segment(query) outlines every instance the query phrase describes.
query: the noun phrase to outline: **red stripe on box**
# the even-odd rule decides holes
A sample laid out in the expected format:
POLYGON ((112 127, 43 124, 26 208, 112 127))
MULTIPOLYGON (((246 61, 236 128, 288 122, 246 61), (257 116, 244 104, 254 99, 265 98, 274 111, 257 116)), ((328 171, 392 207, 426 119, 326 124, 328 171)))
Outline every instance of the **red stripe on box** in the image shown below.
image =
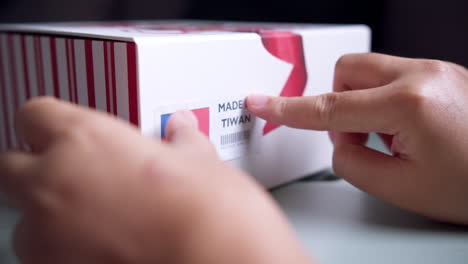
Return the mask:
POLYGON ((38 91, 38 95, 44 95, 45 93, 42 70, 42 55, 40 51, 40 38, 36 36, 35 36, 33 40, 34 48, 35 59, 36 69, 36 78, 38 91))
POLYGON ((58 98, 60 98, 60 94, 59 83, 57 55, 56 42, 56 38, 51 36, 50 41, 50 46, 51 62, 52 68, 53 82, 54 96, 58 98))
POLYGON ((14 38, 13 40, 14 35, 10 34, 8 36, 8 51, 9 55, 8 57, 9 61, 9 65, 11 72, 11 86, 13 94, 13 101, 14 109, 16 110, 20 104, 19 100, 18 91, 18 81, 16 64, 14 46, 14 38))
MULTIPOLYGON (((6 92, 7 86, 6 88, 5 74, 2 60, 0 60, 0 85, 1 91, 0 89, 2 100, 2 111, 4 119, 4 124, 1 125, 4 127, 6 140, 7 142, 7 148, 11 148, 13 144, 12 143, 12 138, 10 132, 9 126, 10 122, 9 117, 9 110, 7 104, 6 92)), ((4 50, 3 50, 0 45, 0 54, 2 54, 4 50)))
POLYGON ((88 106, 92 108, 96 108, 95 90, 94 79, 94 72, 93 57, 92 44, 92 40, 85 40, 85 49, 86 71, 87 78, 88 100, 88 106))
POLYGON ((25 91, 26 99, 30 99, 31 97, 31 90, 29 76, 29 72, 27 58, 26 39, 26 35, 22 34, 24 35, 21 35, 21 50, 23 57, 22 63, 24 75, 25 82, 25 91))
POLYGON ((109 70, 109 65, 108 61, 109 57, 108 54, 108 42, 104 42, 104 62, 105 76, 105 80, 106 98, 106 102, 107 112, 110 113, 111 111, 110 99, 110 95, 109 70))
POLYGON ((110 108, 110 112, 108 113, 114 113, 114 109, 115 107, 113 103, 113 97, 112 93, 113 89, 112 90, 113 84, 114 83, 113 80, 114 80, 112 74, 112 58, 113 56, 111 52, 111 47, 112 43, 110 42, 107 43, 108 53, 108 64, 109 70, 108 68, 109 80, 109 99, 108 97, 110 108))
POLYGON ((72 60, 71 65, 72 69, 73 83, 73 92, 74 102, 78 104, 78 98, 77 85, 76 66, 75 47, 75 40, 71 39, 70 40, 71 59, 72 60))
POLYGON ((34 38, 34 45, 36 69, 37 81, 38 91, 38 95, 43 96, 41 95, 45 95, 45 89, 43 71, 43 61, 41 48, 40 37, 36 36, 34 38))
POLYGON ((65 52, 67 68, 68 85, 69 93, 69 99, 72 103, 73 100, 72 97, 71 79, 70 62, 69 45, 69 40, 67 39, 65 39, 65 52))
POLYGON ((4 119, 7 114, 5 107, 6 109, 6 103, 5 105, 6 100, 4 98, 4 87, 2 83, 2 69, 0 65, 0 104, 2 105, 1 114, 3 118, 4 123, 0 124, 0 137, 1 141, 5 141, 4 144, 0 145, 0 152, 1 152, 5 151, 8 147, 9 143, 9 140, 7 136, 7 131, 8 129, 7 124, 7 120, 4 119))
MULTIPOLYGON (((12 92, 13 96, 13 111, 16 112, 20 104, 19 100, 18 89, 19 89, 18 82, 17 70, 16 65, 17 67, 14 48, 14 35, 9 33, 7 41, 9 57, 8 55, 9 63, 9 65, 11 72, 10 78, 11 82, 11 86, 10 88, 12 92)), ((17 137, 15 141, 16 145, 18 148, 21 146, 21 142, 18 137, 17 137)))
POLYGON ((137 67, 137 52, 135 43, 127 43, 127 61, 128 83, 129 109, 129 114, 130 122, 138 127, 139 123, 138 100, 138 90, 137 67))
POLYGON ((116 82, 115 63, 115 54, 114 43, 110 43, 110 47, 111 65, 112 85, 112 95, 113 111, 114 115, 117 115, 117 105, 116 86, 116 82))
POLYGON ((71 63, 72 65, 71 56, 70 39, 66 39, 65 42, 66 53, 67 65, 68 82, 69 92, 69 98, 70 102, 75 102, 73 95, 73 77, 72 68, 71 63))

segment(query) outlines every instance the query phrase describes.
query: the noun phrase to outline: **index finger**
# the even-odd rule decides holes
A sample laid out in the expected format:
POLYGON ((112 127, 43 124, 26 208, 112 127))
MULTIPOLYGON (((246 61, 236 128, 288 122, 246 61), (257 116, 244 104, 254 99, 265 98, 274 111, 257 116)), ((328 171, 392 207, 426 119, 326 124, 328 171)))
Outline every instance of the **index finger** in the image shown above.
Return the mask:
POLYGON ((247 101, 247 106, 254 114, 271 122, 297 128, 343 132, 378 132, 392 134, 399 123, 399 113, 394 98, 397 94, 393 88, 392 83, 407 71, 412 60, 388 55, 373 53, 351 54, 342 56, 336 63, 333 89, 335 93, 324 94, 317 96, 291 98, 248 96, 247 101))
POLYGON ((342 132, 355 132, 360 133, 377 132, 389 134, 394 134, 399 124, 398 112, 399 112, 392 99, 392 91, 391 87, 386 87, 381 89, 374 89, 323 94, 318 96, 298 97, 271 97, 260 95, 252 95, 247 98, 247 107, 254 114, 270 122, 296 128, 342 132))

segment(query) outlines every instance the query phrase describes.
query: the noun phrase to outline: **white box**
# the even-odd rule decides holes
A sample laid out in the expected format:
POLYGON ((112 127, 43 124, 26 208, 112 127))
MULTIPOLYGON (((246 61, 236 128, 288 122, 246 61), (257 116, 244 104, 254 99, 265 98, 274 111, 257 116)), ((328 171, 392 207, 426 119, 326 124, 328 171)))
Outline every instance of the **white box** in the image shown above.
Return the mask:
POLYGON ((51 95, 74 102, 113 113, 140 127, 143 134, 161 138, 165 121, 170 113, 182 108, 192 109, 200 119, 200 129, 208 135, 217 148, 221 158, 246 170, 258 179, 265 187, 273 187, 312 173, 331 167, 332 146, 325 132, 317 132, 278 127, 252 116, 242 107, 245 96, 254 93, 289 96, 316 95, 331 91, 335 61, 345 53, 367 52, 370 48, 370 32, 368 27, 361 25, 342 26, 332 25, 231 23, 189 21, 149 21, 145 22, 101 23, 9 24, 0 26, 0 100, 2 113, 0 117, 0 150, 22 147, 14 132, 14 113, 16 108, 30 97, 41 95, 51 95))

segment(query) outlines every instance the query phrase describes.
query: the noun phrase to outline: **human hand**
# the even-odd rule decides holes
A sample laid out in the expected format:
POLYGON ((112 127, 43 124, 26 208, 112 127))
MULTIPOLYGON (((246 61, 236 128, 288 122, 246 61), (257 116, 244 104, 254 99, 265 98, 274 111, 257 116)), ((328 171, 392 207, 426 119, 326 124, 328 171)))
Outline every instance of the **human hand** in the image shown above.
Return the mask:
POLYGON ((307 263, 307 258, 288 227, 284 218, 266 193, 246 175, 219 160, 213 147, 203 135, 196 130, 197 120, 190 111, 178 112, 171 117, 167 130, 168 142, 160 143, 141 136, 137 129, 113 117, 49 98, 33 99, 21 108, 18 115, 18 132, 32 149, 32 153, 10 152, 2 155, 0 159, 0 189, 12 203, 23 211, 23 216, 16 229, 14 241, 16 252, 22 263, 264 263, 307 263))
POLYGON ((271 122, 297 128, 320 130, 328 130, 334 143, 333 166, 336 174, 362 190, 405 209, 439 220, 468 225, 468 71, 461 66, 441 61, 402 58, 370 53, 345 55, 336 64, 333 93, 310 97, 284 98, 255 95, 247 97, 247 106, 251 112, 271 122), (366 147, 367 136, 369 132, 378 132, 393 155, 389 156, 366 147))

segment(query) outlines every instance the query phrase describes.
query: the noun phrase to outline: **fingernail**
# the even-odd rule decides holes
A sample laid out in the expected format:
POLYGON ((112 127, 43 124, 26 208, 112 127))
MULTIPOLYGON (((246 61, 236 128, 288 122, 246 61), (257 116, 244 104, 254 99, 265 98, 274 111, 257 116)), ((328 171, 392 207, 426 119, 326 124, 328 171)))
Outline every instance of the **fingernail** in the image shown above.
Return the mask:
POLYGON ((249 95, 247 98, 247 107, 250 108, 263 108, 267 103, 269 99, 269 97, 264 95, 260 95, 254 94, 256 95, 249 95))
POLYGON ((189 126, 194 128, 198 128, 198 120, 194 113, 192 111, 186 110, 180 110, 182 111, 178 111, 171 116, 171 122, 176 126, 189 126))

